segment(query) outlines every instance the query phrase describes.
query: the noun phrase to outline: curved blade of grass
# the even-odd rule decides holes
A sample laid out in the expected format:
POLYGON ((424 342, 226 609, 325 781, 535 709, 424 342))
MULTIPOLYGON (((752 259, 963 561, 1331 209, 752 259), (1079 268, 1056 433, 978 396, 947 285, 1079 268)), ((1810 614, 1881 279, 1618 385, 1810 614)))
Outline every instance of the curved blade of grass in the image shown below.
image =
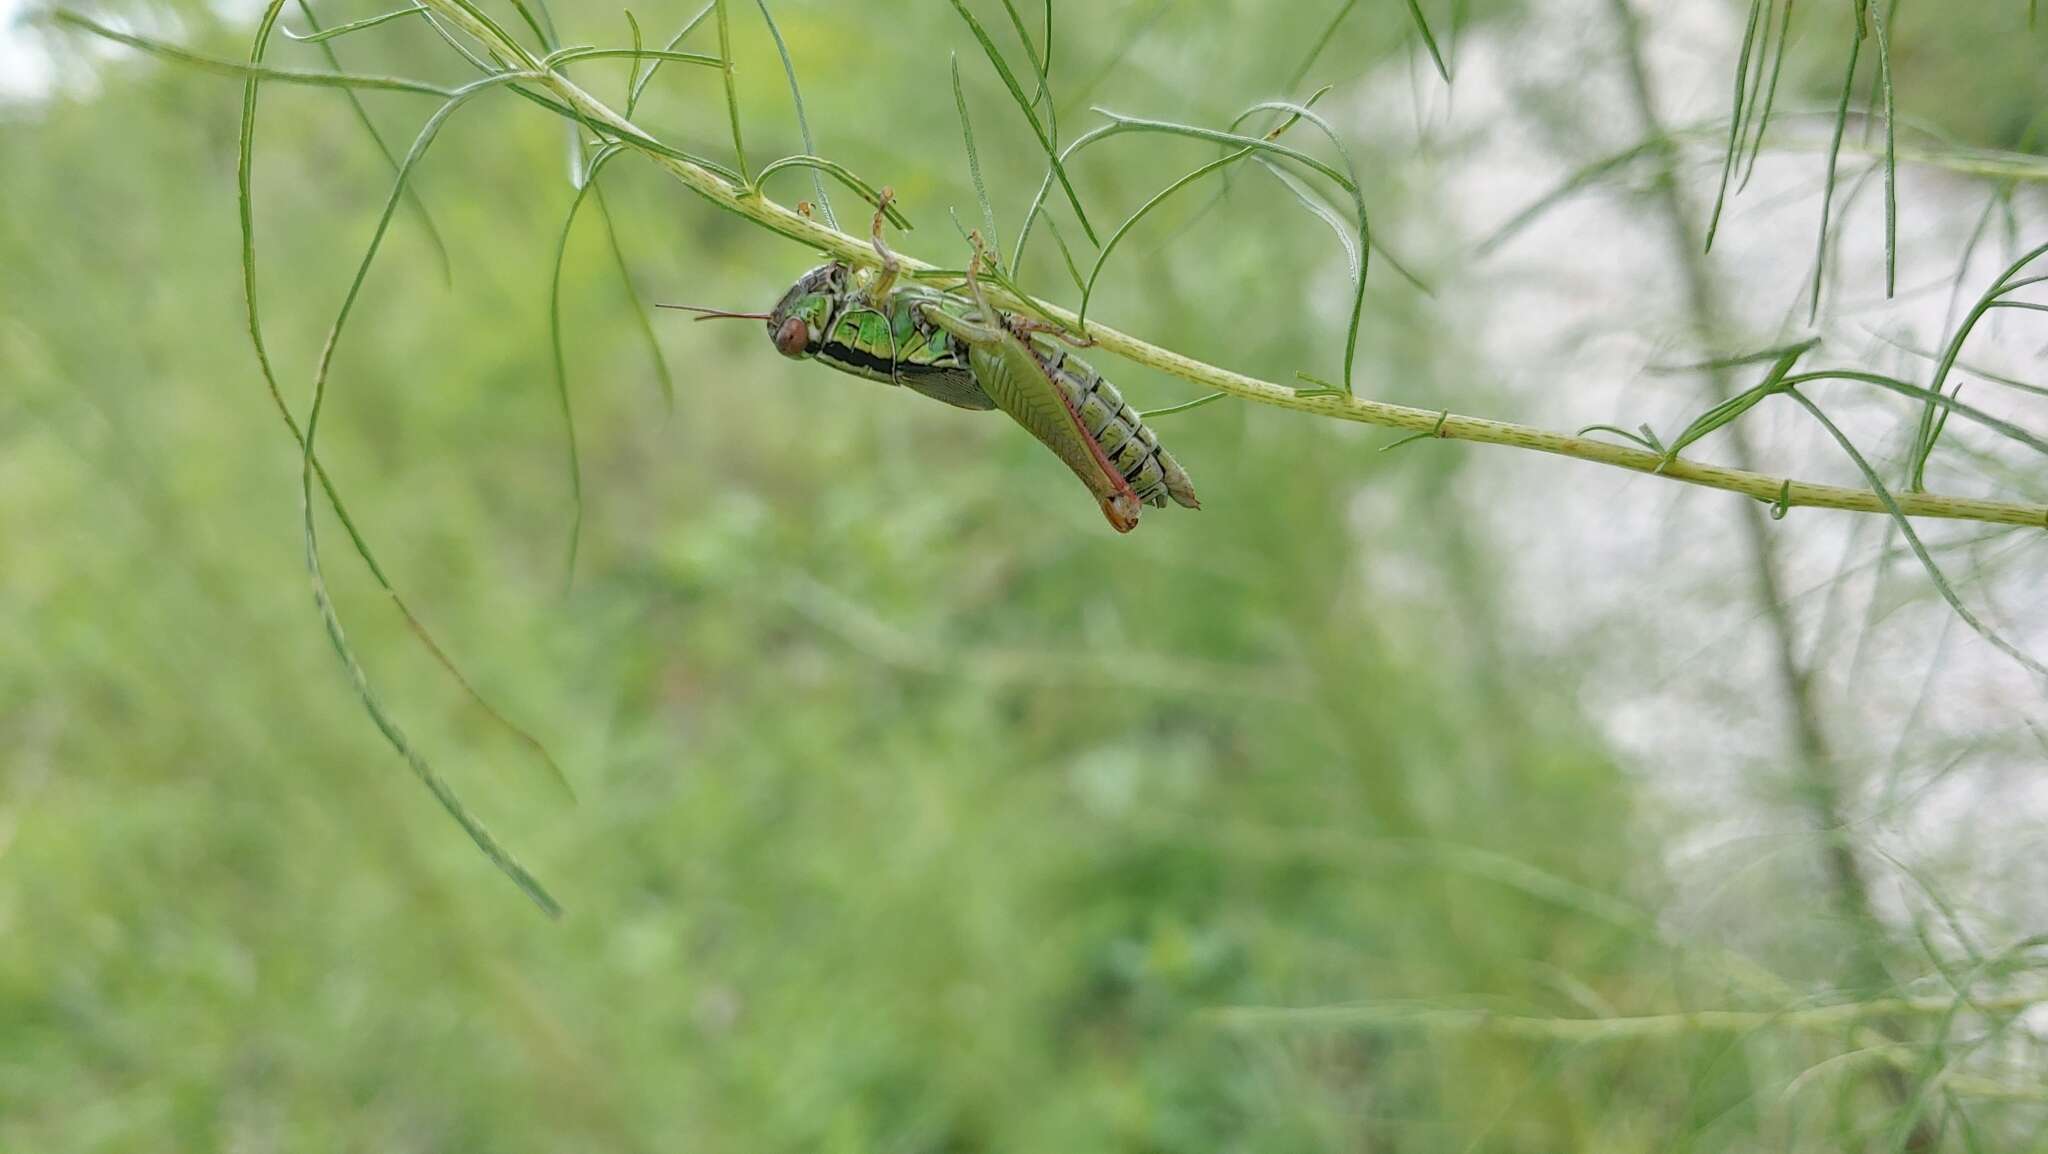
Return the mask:
POLYGON ((1790 26, 1795 0, 1785 0, 1776 42, 1776 51, 1772 58, 1769 80, 1765 91, 1760 113, 1756 121, 1757 127, 1738 192, 1747 187, 1762 149, 1775 103, 1775 98, 1787 53, 1790 26))
MULTIPOLYGON (((2039 278, 2020 278, 2019 274, 2030 264, 2048 253, 2048 242, 2024 253, 2010 264, 1973 305, 1946 344, 1930 383, 1930 392, 1944 394, 1947 380, 1976 326, 2005 293, 2026 285, 2039 278)), ((1939 441, 1945 424, 1945 413, 1938 413, 1933 403, 1923 407, 1908 461, 1908 488, 1916 492, 1923 490, 1926 464, 1939 441)))
MULTIPOLYGON (((1047 100, 1048 133, 1057 143, 1056 111, 1048 97, 1049 64, 1042 61, 1027 32, 1020 14, 1012 0, 1001 0, 1017 37, 1025 52, 1039 85, 1029 100, 1035 106, 1042 100, 1047 100)), ((1051 5, 1048 1, 1045 7, 1048 42, 1050 34, 1051 5)))
MULTIPOLYGON (((1022 254, 1035 221, 1041 213, 1045 198, 1050 191, 1051 175, 1048 171, 1034 197, 1019 237, 1018 248, 1012 259, 1012 274, 1020 267, 1022 254)), ((1227 167, 1222 170, 1221 187, 1176 229, 1175 236, 1190 229, 1224 201, 1231 189, 1231 172, 1227 167)), ((1111 126, 1087 133, 1062 153, 1062 160, 1070 159, 1081 147, 1115 133, 1111 126)), ((1290 116, 1282 119, 1275 127, 1264 134, 1265 139, 1277 140, 1299 121, 1299 117, 1290 116)), ((1312 107, 1333 88, 1325 84, 1302 101, 1305 106, 1312 107)), ((1247 111, 1231 122, 1234 130, 1255 112, 1247 111)), ((1083 287, 1079 272, 1070 268, 1077 290, 1083 287)), ((1062 242, 1062 252, 1069 265, 1074 265, 1062 242)), ((1161 244, 1172 244, 1170 237, 1161 244)))
POLYGON ((619 153, 624 145, 607 145, 593 157, 585 179, 577 189, 558 235, 551 276, 549 302, 549 326, 555 388, 563 420, 572 507, 571 527, 565 557, 563 584, 565 591, 572 586, 584 510, 580 470, 580 457, 564 350, 560 307, 562 272, 568 243, 576 217, 586 197, 595 187, 595 180, 601 166, 619 153))
POLYGON ((331 641, 359 697, 382 734, 479 850, 549 917, 560 917, 561 907, 538 880, 505 849, 407 739, 377 695, 347 639, 328 592, 319 556, 312 486, 317 433, 334 352, 413 169, 451 115, 473 97, 532 74, 508 73, 477 80, 459 89, 425 122, 403 162, 358 269, 341 305, 321 353, 305 427, 300 490, 306 560, 317 606, 331 641))
MULTIPOLYGON (((1241 159, 1253 156, 1257 149, 1246 146, 1198 168, 1153 198, 1118 230, 1123 231, 1166 196, 1210 171, 1222 171, 1227 180, 1229 165, 1241 159)), ((1276 141, 1303 119, 1303 115, 1290 113, 1260 138, 1267 141, 1276 141)), ((1359 273, 1359 261, 1356 247, 1348 235, 1340 238, 1350 258, 1350 271, 1354 279, 1359 273)), ((1305 110, 1311 108, 1332 90, 1332 86, 1324 85, 1306 98, 1299 106, 1305 110)), ((1274 109, 1255 106, 1239 114, 1230 124, 1233 131, 1241 127, 1244 121, 1262 112, 1274 109)), ((1113 124, 1107 129, 1090 133, 1084 140, 1076 142, 1076 150, 1083 145, 1113 134, 1116 128, 1113 124)), ((1276 167, 1272 170, 1278 175, 1285 171, 1276 167)), ((1099 257, 1097 264, 1098 273, 1101 262, 1099 257)), ((1045 190, 1041 185, 1041 197, 1045 190)))
POLYGON ((1052 69, 1053 59, 1054 32, 1053 5, 1052 0, 1044 0, 1042 7, 1043 23, 1043 70, 1048 77, 1052 69))
POLYGON ((1746 122, 1744 118, 1750 80, 1750 63, 1763 7, 1763 0, 1751 0, 1748 17, 1736 68, 1727 142, 1718 189, 1705 233, 1704 251, 1711 251, 1725 203, 1731 176, 1735 166, 1746 122))
POLYGON ((1673 440, 1665 451, 1667 457, 1674 458, 1687 447, 1739 418, 1767 397, 1790 387, 1786 376, 1802 355, 1820 343, 1817 338, 1781 351, 1760 383, 1713 406, 1690 424, 1673 440))
POLYGON ((1399 258, 1376 236, 1368 236, 1368 249, 1386 263, 1403 279, 1424 296, 1434 299, 1436 295, 1433 286, 1405 262, 1399 258))
POLYGON ((1289 77, 1284 89, 1291 91, 1298 87, 1331 41, 1344 20, 1356 5, 1359 0, 1344 0, 1321 33, 1312 44, 1300 63, 1289 77))
MULTIPOLYGON (((1094 287, 1106 264, 1122 240, 1133 227, 1173 195, 1204 177, 1250 155, 1248 147, 1215 159, 1178 178, 1146 201, 1117 227, 1102 246, 1084 284, 1078 311, 1079 323, 1085 325, 1094 287)), ((1349 250, 1353 258, 1355 271, 1356 249, 1349 250)))
POLYGON ((1894 298, 1896 291, 1897 246, 1897 189, 1896 108, 1888 36, 1884 17, 1879 12, 1880 5, 1872 4, 1868 7, 1871 28, 1876 42, 1878 61, 1877 73, 1882 92, 1885 117, 1884 185, 1885 203, 1886 299, 1894 298))
MULTIPOLYGON (((1050 89, 1050 49, 1052 30, 1052 10, 1050 0, 1044 3, 1044 14, 1047 55, 1043 60, 1035 49, 1013 0, 1001 0, 1016 35, 1023 47, 1038 84, 1030 102, 1035 107, 1043 98, 1045 110, 1047 137, 1056 150, 1059 139, 1057 102, 1050 89)), ((992 213, 985 213, 988 229, 988 244, 995 260, 1000 261, 992 213)), ((960 98, 957 66, 955 62, 954 77, 956 96, 964 118, 965 100, 960 98)), ((1049 153, 1046 168, 1046 176, 1052 176, 1052 157, 1049 153)), ((1013 275, 1017 266, 1012 266, 1013 275)))
POLYGON ((1361 258, 1356 241, 1350 234, 1348 223, 1303 181, 1279 166, 1261 157, 1256 159, 1256 164, 1277 179, 1304 209, 1326 225, 1337 238, 1346 255, 1348 276, 1355 281, 1361 274, 1361 258))
MULTIPOLYGON (((757 0, 757 4, 776 48, 791 91, 796 120, 804 153, 813 155, 817 153, 791 55, 765 0, 757 0)), ((821 174, 814 170, 811 177, 818 210, 827 227, 838 228, 821 174)))
POLYGON ((1736 136, 1736 159, 1739 163, 1760 105, 1772 43, 1771 32, 1771 17, 1776 14, 1777 0, 1758 0, 1760 7, 1754 51, 1750 54, 1755 66, 1747 85, 1740 126, 1736 136))
POLYGON ((487 74, 500 70, 500 66, 495 66, 480 57, 458 38, 453 30, 447 26, 439 16, 431 11, 423 9, 426 13, 426 20, 432 30, 453 50, 480 73, 487 74))
POLYGON ((743 183, 751 183, 745 156, 730 33, 730 24, 726 0, 712 0, 715 15, 723 80, 737 167, 743 183))
POLYGON ((1135 47, 1174 5, 1177 0, 1152 0, 1149 4, 1124 21, 1118 35, 1111 38, 1115 46, 1105 54, 1093 73, 1074 90, 1069 103, 1076 107, 1084 105, 1108 78, 1118 71, 1135 47))
POLYGON ((1085 287, 1083 278, 1071 251, 1054 219, 1047 218, 1046 225, 1048 233, 1053 239, 1056 247, 1062 258, 1063 264, 1077 292, 1083 291, 1085 287))
MULTIPOLYGON (((628 7, 621 10, 629 28, 632 48, 637 53, 645 47, 643 34, 637 19, 628 7)), ((638 57, 628 62, 627 69, 627 81, 625 90, 629 107, 631 103, 632 94, 637 86, 640 69, 638 57)))
POLYGON ((280 26, 278 31, 289 39, 303 43, 323 43, 342 36, 386 23, 404 17, 423 14, 427 11, 416 4, 410 7, 398 9, 347 23, 323 30, 307 5, 300 4, 301 11, 307 19, 310 32, 304 35, 295 34, 288 28, 280 26))
MULTIPOLYGON (((1360 273, 1355 279, 1352 307, 1347 326, 1343 381, 1347 396, 1355 358, 1357 334, 1362 315, 1367 259, 1371 246, 1371 229, 1353 165, 1334 128, 1305 105, 1284 101, 1262 101, 1249 106, 1233 124, 1265 110, 1284 113, 1299 121, 1306 121, 1323 133, 1343 161, 1349 175, 1312 156, 1274 141, 1279 129, 1262 138, 1174 122, 1127 116, 1099 107, 1094 110, 1111 122, 1075 141, 1075 149, 1122 132, 1150 132, 1181 136, 1235 146, 1247 154, 1260 153, 1290 159, 1334 181, 1352 197, 1360 246, 1360 273)), ((1197 171, 1213 171, 1235 157, 1225 157, 1197 171)))
MULTIPOLYGON (((807 155, 794 155, 780 158, 763 167, 753 180, 756 190, 763 188, 770 175, 787 168, 800 167, 833 176, 871 206, 880 204, 880 194, 872 185, 837 163, 822 157, 807 155)), ((886 218, 896 227, 905 231, 914 231, 913 226, 892 201, 884 210, 886 218)))
POLYGON ((1238 120, 1261 111, 1283 112, 1308 123, 1323 133, 1343 161, 1348 174, 1298 150, 1267 139, 1172 122, 1125 116, 1105 109, 1095 109, 1112 123, 1108 127, 1118 131, 1151 132, 1185 136, 1287 158, 1333 180, 1352 197, 1360 246, 1360 274, 1355 280, 1352 307, 1347 325, 1342 386, 1348 395, 1354 365, 1358 330, 1362 315, 1371 234, 1369 221, 1353 165, 1336 131, 1320 116, 1305 105, 1282 101, 1265 101, 1252 104, 1238 120))
POLYGON ((1873 467, 1837 425, 1813 402, 1796 389, 1788 389, 1786 394, 1813 416, 1857 467, 1944 600, 1959 619, 1996 648, 2039 677, 2048 678, 2048 668, 1983 623, 1960 599, 1873 467))
POLYGON ((551 51, 557 47, 552 27, 551 21, 545 22, 522 0, 508 0, 543 49, 551 51))
POLYGON ((222 75, 317 87, 382 90, 448 98, 455 90, 427 82, 403 77, 335 72, 319 72, 270 67, 253 61, 247 63, 201 54, 157 40, 114 29, 68 9, 54 8, 46 11, 46 18, 175 63, 222 75))
MULTIPOLYGON (((436 223, 415 189, 407 188, 407 202, 418 216, 434 252, 445 284, 452 285, 452 260, 436 223)), ((352 89, 344 92, 354 115, 391 171, 396 174, 399 159, 371 118, 361 100, 352 89)), ((338 73, 343 71, 337 52, 320 26, 308 0, 298 0, 298 6, 313 34, 305 40, 317 40, 331 69, 338 73)), ((425 10, 416 6, 358 22, 355 27, 365 27, 425 10)), ((279 30, 289 37, 292 33, 280 26, 279 30)))
MULTIPOLYGON (((712 13, 716 3, 707 3, 664 45, 664 50, 673 51, 698 26, 712 13)), ((661 64, 661 60, 654 60, 635 84, 626 103, 626 115, 630 117, 647 85, 651 82, 661 64)))
POLYGON ((722 67, 722 62, 716 57, 703 54, 653 49, 577 47, 557 51, 541 60, 541 67, 550 68, 579 60, 622 58, 684 63, 709 67, 722 67))
POLYGON ((997 242, 996 223, 980 165, 957 60, 957 54, 949 54, 952 88, 971 179, 983 220, 984 236, 992 251, 997 242))
POLYGON ((1042 6, 1043 26, 1041 75, 1046 78, 1045 93, 1049 107, 1053 102, 1052 96, 1049 86, 1049 78, 1053 64, 1054 25, 1052 0, 1044 0, 1042 6))
POLYGON ((967 25, 1023 113, 1047 156, 1053 171, 1091 244, 1100 244, 1061 161, 1059 151, 1008 65, 983 27, 961 0, 951 0, 953 7, 967 25))
MULTIPOLYGON (((657 375, 666 410, 672 414, 674 406, 675 387, 673 377, 650 318, 650 312, 640 294, 628 263, 608 206, 601 188, 595 188, 595 193, 599 214, 621 281, 657 375)), ((594 161, 587 184, 594 184, 596 169, 594 161)))
POLYGON ((1210 393, 1190 401, 1157 409, 1142 411, 1139 418, 1148 421, 1160 417, 1186 412, 1205 406, 1230 395, 1219 391, 1210 393))
MULTIPOLYGON (((1882 513, 1885 507, 1868 488, 1816 484, 1681 459, 1666 465, 1658 455, 1632 447, 1576 438, 1526 425, 1416 409, 1364 397, 1321 395, 1224 369, 1091 321, 1087 333, 1101 350, 1212 389, 1313 415, 1411 431, 1440 428, 1445 438, 1561 455, 1797 507, 1818 507, 1882 513)), ((854 265, 874 267, 878 257, 866 239, 837 232, 701 166, 673 157, 676 153, 558 73, 548 73, 532 85, 574 109, 575 114, 649 155, 693 194, 752 225, 854 265)), ((1906 494, 1897 500, 1908 515, 2034 526, 2048 523, 2048 508, 2034 502, 1960 497, 1943 494, 1906 494)), ((468 0, 423 0, 462 31, 506 52, 505 43, 464 7, 468 0)), ((946 283, 960 274, 900 253, 903 274, 920 283, 946 283)), ((1072 314, 991 285, 991 297, 1003 307, 1020 311, 1033 307, 1072 323, 1072 314)))
MULTIPOLYGON (((1123 238, 1138 223, 1173 195, 1211 173, 1221 171, 1255 153, 1255 148, 1245 146, 1198 167, 1174 181, 1145 202, 1119 225, 1102 247, 1082 289, 1082 297, 1078 315, 1084 325, 1095 284, 1107 262, 1123 238)), ((1332 223, 1349 258, 1349 274, 1355 280, 1360 276, 1361 263, 1358 248, 1341 219, 1332 223)), ((1335 216, 1334 212, 1310 199, 1312 193, 1297 182, 1288 186, 1308 208, 1329 223, 1335 216)), ((1294 116, 1265 138, 1271 139, 1302 118, 1294 116)), ((1297 179, 1274 166, 1269 166, 1284 183, 1297 179)), ((1254 113, 1248 112, 1238 118, 1237 124, 1254 113)), ((1310 99, 1319 97, 1328 91, 1327 86, 1310 99)))
POLYGON ((1660 451, 1654 440, 1618 426, 1606 424, 1590 424, 1579 429, 1575 435, 1582 437, 1592 432, 1606 432, 1620 437, 1649 451, 1656 452, 1660 451))
POLYGON ((1418 0, 1407 0, 1407 5, 1412 19, 1426 46, 1438 72, 1447 85, 1451 80, 1450 73, 1427 20, 1420 7, 1418 0))
POLYGON ((1847 121, 1848 107, 1853 91, 1862 38, 1860 27, 1853 25, 1846 73, 1837 109, 1832 139, 1829 147, 1822 207, 1809 309, 1809 325, 1817 319, 1818 303, 1825 271, 1829 218, 1832 207, 1842 141, 1847 121))
MULTIPOLYGON (((2037 385, 1986 369, 1978 365, 1958 359, 1955 363, 1954 368, 1990 384, 1995 384, 2037 396, 2048 397, 2048 386, 2037 385)), ((1873 330, 1867 330, 1877 339, 1892 347, 1922 360, 1939 361, 1941 354, 1921 348, 1873 330)))
MULTIPOLYGON (((255 107, 261 72, 248 72, 238 147, 238 191, 245 306, 251 343, 272 405, 301 452, 310 458, 328 502, 367 570, 416 638, 476 707, 545 765, 556 782, 573 798, 574 792, 565 773, 543 743, 500 711, 471 683, 400 594, 374 554, 321 461, 306 449, 305 437, 283 397, 263 339, 256 293, 252 184, 255 107)), ((251 51, 251 65, 261 62, 269 34, 282 10, 283 0, 276 0, 260 23, 251 51)))
MULTIPOLYGON (((1042 60, 1034 48, 1013 0, 1001 0, 1017 37, 1024 49, 1039 85, 1030 101, 1035 106, 1043 97, 1045 108, 1047 138, 1057 147, 1059 136, 1057 120, 1057 105, 1050 88, 1050 61, 1049 54, 1052 31, 1052 13, 1050 0, 1043 5, 1048 56, 1042 60)), ((996 248, 993 213, 984 211, 988 235, 987 242, 999 263, 1000 255, 996 248)), ((956 98, 964 123, 965 103, 960 91, 956 58, 953 75, 956 98)), ((1049 155, 1045 176, 1052 177, 1052 163, 1049 155)), ((981 190, 982 198, 986 201, 985 190, 981 190)))
MULTIPOLYGON (((494 46, 490 50, 494 58, 531 63, 532 57, 503 26, 474 0, 450 0, 451 4, 488 33, 494 46)), ((531 21, 531 13, 523 10, 521 14, 531 21)))
POLYGON ((1671 136, 1657 136, 1592 162, 1576 170, 1547 192, 1516 213, 1474 248, 1475 256, 1484 257, 1561 203, 1585 188, 1647 155, 1659 154, 1676 143, 1671 136))
MULTIPOLYGON (((1096 139, 1124 132, 1149 132, 1180 136, 1266 152, 1297 162, 1330 179, 1350 193, 1358 193, 1356 180, 1313 156, 1266 139, 1175 122, 1129 116, 1099 107, 1092 109, 1112 122, 1090 133, 1088 137, 1096 139)), ((1302 107, 1284 102, 1270 101, 1253 106, 1253 110, 1302 107)))

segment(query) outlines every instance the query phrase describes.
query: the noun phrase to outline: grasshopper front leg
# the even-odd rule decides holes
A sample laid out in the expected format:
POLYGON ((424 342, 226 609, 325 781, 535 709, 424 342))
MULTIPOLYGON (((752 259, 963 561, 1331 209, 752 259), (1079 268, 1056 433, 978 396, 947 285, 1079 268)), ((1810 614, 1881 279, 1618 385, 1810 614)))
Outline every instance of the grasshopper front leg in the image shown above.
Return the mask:
POLYGON ((1128 482, 1083 425, 1080 415, 1034 351, 1009 327, 1005 317, 991 307, 975 274, 983 257, 977 235, 974 259, 968 270, 968 286, 976 302, 977 316, 973 321, 948 314, 943 308, 926 307, 925 316, 968 347, 970 365, 977 381, 996 404, 1055 453, 1096 496, 1107 520, 1119 533, 1131 531, 1139 522, 1141 503, 1128 482))

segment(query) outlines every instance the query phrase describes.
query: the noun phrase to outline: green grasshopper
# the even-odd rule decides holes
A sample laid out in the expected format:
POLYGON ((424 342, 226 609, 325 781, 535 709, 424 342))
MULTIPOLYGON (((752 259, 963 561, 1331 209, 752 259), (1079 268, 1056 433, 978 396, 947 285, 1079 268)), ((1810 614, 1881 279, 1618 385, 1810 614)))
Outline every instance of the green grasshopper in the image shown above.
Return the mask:
POLYGON ((884 383, 905 386, 934 399, 969 410, 1002 409, 1055 453, 1089 489, 1117 532, 1135 529, 1142 505, 1200 507, 1188 475, 1110 383, 1089 365, 1043 338, 1051 327, 991 308, 979 284, 980 247, 966 277, 971 300, 913 284, 897 284, 899 263, 882 239, 883 214, 877 210, 872 237, 882 267, 874 273, 834 261, 806 272, 768 313, 748 313, 680 306, 708 318, 762 319, 777 350, 792 359, 815 358, 839 370, 884 383))

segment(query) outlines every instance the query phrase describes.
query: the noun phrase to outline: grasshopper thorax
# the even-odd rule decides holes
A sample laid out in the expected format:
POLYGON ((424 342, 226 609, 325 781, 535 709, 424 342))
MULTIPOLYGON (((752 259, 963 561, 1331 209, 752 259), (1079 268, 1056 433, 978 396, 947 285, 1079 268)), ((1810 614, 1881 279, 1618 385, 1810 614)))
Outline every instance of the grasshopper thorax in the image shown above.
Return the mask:
POLYGON ((778 351, 787 357, 800 359, 816 355, 826 342, 834 316, 844 301, 852 283, 853 272, 844 263, 833 262, 815 268, 804 274, 784 295, 767 317, 766 326, 771 339, 778 351))

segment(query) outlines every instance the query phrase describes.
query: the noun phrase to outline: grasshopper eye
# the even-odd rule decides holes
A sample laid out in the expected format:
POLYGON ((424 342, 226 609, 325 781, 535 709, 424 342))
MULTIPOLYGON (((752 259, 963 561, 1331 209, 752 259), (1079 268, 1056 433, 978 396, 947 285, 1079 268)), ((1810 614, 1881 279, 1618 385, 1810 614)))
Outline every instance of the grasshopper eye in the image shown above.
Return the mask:
POLYGON ((772 336, 776 347, 784 356, 794 358, 802 357, 806 352, 808 344, 808 333, 807 326, 801 318, 792 316, 784 321, 772 336))

